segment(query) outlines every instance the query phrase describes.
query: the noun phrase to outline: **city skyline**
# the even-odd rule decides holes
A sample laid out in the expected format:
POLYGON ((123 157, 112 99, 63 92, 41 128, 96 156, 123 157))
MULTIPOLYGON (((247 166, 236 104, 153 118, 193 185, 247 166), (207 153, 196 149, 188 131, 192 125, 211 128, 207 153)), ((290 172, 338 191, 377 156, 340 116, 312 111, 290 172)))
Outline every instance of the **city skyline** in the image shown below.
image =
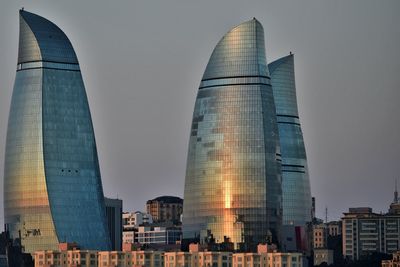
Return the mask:
MULTIPOLYGON (((15 26, 18 9, 22 6, 53 21, 69 33, 80 61, 93 113, 105 194, 111 197, 118 196, 124 200, 125 210, 144 209, 145 201, 162 194, 183 196, 184 171, 190 118, 200 75, 204 71, 210 50, 222 34, 238 23, 257 16, 266 29, 268 63, 291 51, 296 55, 296 76, 300 114, 309 164, 312 195, 317 198, 317 214, 321 218, 327 204, 331 218, 337 219, 350 206, 371 206, 378 211, 384 211, 391 200, 394 182, 398 172, 396 166, 399 159, 399 145, 396 141, 399 132, 398 113, 399 57, 396 50, 400 42, 397 26, 400 18, 395 14, 400 4, 391 0, 384 5, 368 1, 349 3, 343 2, 322 4, 316 1, 306 1, 310 6, 284 1, 280 4, 255 2, 243 4, 235 1, 224 11, 222 4, 217 4, 206 19, 196 13, 209 11, 206 4, 182 3, 178 12, 168 4, 160 4, 167 13, 163 13, 151 4, 131 4, 122 1, 120 5, 92 2, 80 4, 68 3, 56 4, 46 1, 3 3, 0 13, 1 45, 6 48, 0 53, 1 66, 0 135, 0 149, 4 151, 6 126, 15 68, 16 63, 18 30, 15 26), (123 37, 124 42, 112 42, 125 34, 137 36, 133 38, 123 37), (108 18, 106 23, 99 25, 104 17, 108 18), (155 106, 153 111, 146 106, 155 106), (168 16, 169 11, 176 16, 168 16), (150 17, 152 21, 144 23, 150 17)), ((0 159, 4 163, 4 153, 0 159)), ((4 165, 0 163, 0 173, 4 165)))

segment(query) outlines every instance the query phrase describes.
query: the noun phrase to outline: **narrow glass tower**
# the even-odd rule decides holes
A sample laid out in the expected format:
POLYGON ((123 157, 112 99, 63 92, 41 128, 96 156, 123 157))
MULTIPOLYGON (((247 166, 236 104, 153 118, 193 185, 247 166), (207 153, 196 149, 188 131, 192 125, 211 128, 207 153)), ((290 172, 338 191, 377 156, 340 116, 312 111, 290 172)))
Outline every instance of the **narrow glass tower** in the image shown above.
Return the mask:
POLYGON ((18 63, 9 117, 5 161, 4 186, 4 210, 6 227, 13 239, 19 239, 25 251, 31 253, 37 250, 56 249, 59 242, 76 242, 84 249, 92 249, 105 250, 111 248, 106 222, 103 192, 98 162, 95 139, 89 107, 78 61, 72 46, 66 35, 53 23, 37 15, 21 10, 18 63))
POLYGON ((230 30, 219 42, 212 53, 199 87, 193 115, 188 153, 184 198, 183 221, 183 239, 192 239, 209 240, 214 239, 217 244, 226 241, 233 242, 237 249, 252 249, 259 243, 271 238, 275 242, 279 241, 281 222, 281 185, 280 158, 278 132, 273 94, 266 60, 263 27, 255 18, 230 30))
POLYGON ((291 54, 273 62, 268 65, 270 73, 275 102, 280 141, 280 146, 282 157, 282 185, 283 207, 283 225, 305 226, 306 222, 311 222, 311 202, 310 183, 308 173, 306 153, 303 138, 298 112, 296 94, 294 67, 294 56, 291 54))

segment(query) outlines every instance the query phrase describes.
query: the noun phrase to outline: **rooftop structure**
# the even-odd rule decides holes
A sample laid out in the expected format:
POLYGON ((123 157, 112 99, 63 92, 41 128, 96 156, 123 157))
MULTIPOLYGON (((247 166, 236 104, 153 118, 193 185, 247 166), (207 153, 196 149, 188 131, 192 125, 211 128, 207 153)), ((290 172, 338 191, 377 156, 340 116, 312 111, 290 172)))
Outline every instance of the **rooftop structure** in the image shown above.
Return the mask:
POLYGON ((181 198, 173 196, 162 196, 151 200, 146 201, 146 205, 147 213, 151 215, 154 222, 157 223, 167 223, 169 222, 175 224, 180 224, 180 218, 182 213, 183 205, 183 201, 181 198))

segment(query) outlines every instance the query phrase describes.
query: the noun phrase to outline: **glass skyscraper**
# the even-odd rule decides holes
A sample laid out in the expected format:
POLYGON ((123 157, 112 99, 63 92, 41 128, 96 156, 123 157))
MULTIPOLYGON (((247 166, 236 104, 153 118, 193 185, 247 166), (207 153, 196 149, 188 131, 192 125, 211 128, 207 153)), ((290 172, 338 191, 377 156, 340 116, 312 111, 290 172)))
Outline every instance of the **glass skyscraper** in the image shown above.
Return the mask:
POLYGON ((204 240, 212 236, 217 244, 226 241, 234 242, 236 248, 248 249, 270 238, 277 242, 280 236, 281 219, 282 219, 280 155, 278 131, 273 93, 266 60, 263 27, 255 18, 230 30, 219 42, 212 53, 199 87, 193 115, 188 153, 184 198, 183 221, 183 238, 204 240))
POLYGON ((58 242, 77 242, 82 249, 110 250, 110 242, 106 221, 103 191, 101 181, 95 139, 89 107, 78 61, 72 46, 66 35, 56 25, 37 15, 20 10, 20 28, 18 62, 9 117, 5 161, 4 186, 4 210, 6 227, 13 239, 19 239, 25 251, 31 253, 36 250, 57 249, 58 242))
POLYGON ((296 94, 294 67, 294 56, 291 54, 273 62, 268 65, 271 77, 271 80, 275 102, 280 141, 280 146, 282 157, 282 185, 283 207, 283 225, 297 225, 302 226, 311 221, 311 202, 310 183, 308 173, 306 153, 303 138, 298 112, 296 94))

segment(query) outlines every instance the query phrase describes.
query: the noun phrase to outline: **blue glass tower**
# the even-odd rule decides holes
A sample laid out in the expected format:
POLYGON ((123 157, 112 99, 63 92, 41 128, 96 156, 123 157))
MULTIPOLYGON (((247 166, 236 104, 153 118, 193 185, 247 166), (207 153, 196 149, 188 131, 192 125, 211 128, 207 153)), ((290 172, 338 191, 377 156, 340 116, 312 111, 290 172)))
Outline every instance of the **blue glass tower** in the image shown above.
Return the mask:
POLYGON ((282 157, 282 169, 283 225, 303 226, 311 220, 311 202, 310 183, 308 173, 306 153, 303 138, 298 112, 296 94, 294 67, 294 56, 291 54, 269 64, 268 66, 271 76, 271 80, 275 102, 280 141, 280 145, 282 157))
POLYGON ((89 107, 78 61, 72 46, 66 35, 56 25, 37 15, 21 10, 18 63, 9 117, 5 161, 4 186, 4 204, 5 224, 12 238, 19 239, 26 252, 32 253, 36 250, 56 249, 59 242, 76 242, 84 249, 97 249, 105 250, 110 248, 110 241, 107 228, 103 193, 94 134, 89 107))
POLYGON ((263 26, 254 19, 243 23, 229 31, 219 42, 215 48, 208 63, 199 87, 194 109, 189 144, 185 185, 183 216, 183 238, 188 240, 199 238, 201 242, 212 236, 217 244, 226 241, 234 242, 235 248, 251 248, 261 242, 265 242, 272 236, 275 242, 279 240, 281 224, 281 180, 279 142, 274 101, 266 59, 263 26))

